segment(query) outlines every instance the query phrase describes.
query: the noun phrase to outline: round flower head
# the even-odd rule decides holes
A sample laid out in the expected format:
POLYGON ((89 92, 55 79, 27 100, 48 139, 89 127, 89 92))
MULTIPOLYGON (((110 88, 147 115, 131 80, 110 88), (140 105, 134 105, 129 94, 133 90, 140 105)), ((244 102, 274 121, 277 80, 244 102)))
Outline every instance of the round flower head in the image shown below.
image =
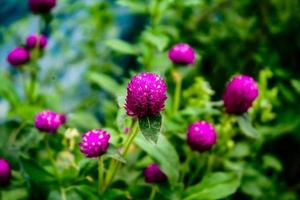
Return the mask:
POLYGON ((227 113, 236 114, 241 114, 248 111, 248 110, 252 105, 253 101, 255 100, 259 93, 257 84, 253 78, 245 75, 238 75, 233 77, 231 81, 227 84, 225 91, 223 95, 223 98, 225 109, 227 113))
POLYGON ((29 60, 30 56, 29 51, 24 48, 19 47, 15 48, 9 53, 7 57, 7 61, 12 65, 17 66, 15 65, 20 65, 24 64, 29 60))
POLYGON ((192 47, 185 43, 179 43, 175 45, 169 50, 168 55, 169 59, 175 64, 184 64, 186 65, 193 64, 195 60, 195 53, 192 47))
POLYGON ((29 35, 26 39, 26 46, 28 49, 32 49, 33 48, 38 47, 42 49, 47 45, 47 40, 46 36, 37 34, 31 34, 33 35, 29 35))
POLYGON ((86 156, 90 158, 95 157, 97 157, 103 155, 106 151, 109 145, 110 134, 105 131, 100 129, 96 129, 94 130, 88 131, 88 132, 82 135, 82 141, 79 145, 82 153, 86 154, 86 156))
POLYGON ((216 132, 213 126, 209 123, 205 121, 197 121, 189 126, 188 128, 187 137, 187 142, 191 149, 196 151, 203 152, 212 148, 212 147, 216 142, 216 132))
POLYGON ((127 87, 127 94, 125 107, 128 115, 131 116, 137 117, 152 116, 156 115, 164 109, 164 103, 167 98, 166 93, 167 87, 164 80, 158 75, 153 73, 143 72, 132 78, 127 87))
POLYGON ((29 7, 33 13, 46 13, 50 12, 50 11, 54 6, 55 8, 56 3, 56 0, 28 0, 28 3, 29 7))
POLYGON ((56 133, 56 132, 58 128, 62 123, 61 119, 61 115, 49 110, 44 110, 46 111, 39 112, 35 117, 35 127, 41 131, 47 132, 50 133, 56 133))
POLYGON ((162 172, 157 164, 153 163, 148 166, 148 167, 144 169, 144 172, 145 182, 150 183, 158 183, 163 182, 168 179, 164 172, 162 172))
POLYGON ((11 168, 7 160, 3 159, 0 159, 0 186, 6 185, 9 181, 11 176, 11 168))

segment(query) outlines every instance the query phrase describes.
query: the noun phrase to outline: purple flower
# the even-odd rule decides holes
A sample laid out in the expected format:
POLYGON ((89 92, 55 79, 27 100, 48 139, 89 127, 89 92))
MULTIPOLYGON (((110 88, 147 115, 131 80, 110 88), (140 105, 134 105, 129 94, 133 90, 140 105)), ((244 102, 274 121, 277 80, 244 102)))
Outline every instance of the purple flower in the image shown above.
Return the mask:
POLYGON ((56 133, 56 132, 58 128, 62 123, 61 119, 61 115, 49 110, 44 110, 44 111, 37 113, 37 115, 35 117, 35 127, 41 131, 42 131, 50 133, 56 133))
POLYGON ((8 161, 4 159, 0 159, 0 186, 4 186, 4 185, 8 184, 9 181, 11 176, 11 169, 10 165, 8 161))
POLYGON ((252 77, 244 75, 238 75, 233 77, 231 81, 227 84, 225 91, 223 95, 223 98, 225 109, 227 113, 236 114, 241 114, 248 111, 248 110, 252 105, 253 102, 259 94, 258 87, 255 81, 252 77))
POLYGON ((12 65, 17 66, 15 65, 20 65, 24 64, 30 59, 30 55, 28 51, 28 50, 24 49, 26 48, 16 47, 18 48, 15 48, 9 53, 7 57, 7 61, 12 65))
POLYGON ((88 132, 82 135, 82 141, 79 145, 82 153, 86 154, 86 156, 90 158, 95 157, 97 157, 103 155, 106 151, 109 145, 110 134, 103 130, 99 129, 95 129, 95 130, 88 131, 88 132))
POLYGON ((195 58, 195 53, 192 47, 185 43, 179 43, 175 45, 169 50, 168 55, 169 59, 175 64, 186 64, 184 65, 194 64, 195 58))
POLYGON ((60 115, 59 113, 61 124, 65 124, 67 120, 67 118, 66 114, 62 113, 60 115))
POLYGON ((167 98, 166 93, 167 87, 164 80, 158 75, 153 73, 146 72, 142 72, 132 78, 127 87, 127 94, 125 107, 128 115, 130 116, 137 117, 151 116, 156 115, 163 110, 165 101, 167 98))
POLYGON ((216 142, 216 138, 217 138, 215 129, 214 128, 211 124, 205 121, 197 121, 189 126, 188 128, 187 137, 187 142, 191 149, 196 151, 203 152, 208 150, 212 148, 212 147, 216 142))
POLYGON ((38 47, 42 49, 47 45, 47 40, 46 36, 37 34, 31 34, 33 35, 29 35, 26 39, 26 46, 28 49, 32 49, 33 48, 38 47))
POLYGON ((28 3, 29 7, 33 13, 46 13, 50 12, 50 11, 54 6, 55 8, 56 3, 56 0, 28 0, 28 3))
POLYGON ((144 172, 145 182, 150 183, 158 183, 163 182, 168 179, 164 172, 161 171, 159 167, 156 163, 153 163, 148 166, 148 167, 144 169, 144 172))

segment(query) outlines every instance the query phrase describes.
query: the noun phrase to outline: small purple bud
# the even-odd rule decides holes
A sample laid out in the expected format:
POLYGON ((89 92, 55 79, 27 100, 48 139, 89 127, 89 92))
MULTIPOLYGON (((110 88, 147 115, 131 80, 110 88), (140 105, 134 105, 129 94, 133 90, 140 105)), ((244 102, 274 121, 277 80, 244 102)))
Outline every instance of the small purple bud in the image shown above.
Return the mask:
POLYGON ((130 130, 130 128, 126 127, 124 129, 125 134, 128 134, 130 130))
POLYGON ((86 156, 90 158, 97 157, 102 155, 106 152, 109 145, 110 135, 110 134, 103 130, 99 129, 95 129, 90 131, 82 135, 82 140, 80 144, 79 145, 82 153, 86 154, 86 156))
POLYGON ((148 167, 144 169, 143 174, 144 172, 145 182, 150 183, 158 183, 163 182, 167 180, 167 177, 164 172, 161 171, 159 167, 156 163, 153 163, 148 166, 148 167))
POLYGON ((168 55, 169 59, 175 64, 183 64, 185 65, 194 64, 195 60, 195 53, 192 47, 185 43, 179 43, 175 45, 169 50, 168 55))
POLYGON ((255 81, 252 77, 244 75, 237 75, 236 77, 235 75, 227 85, 225 91, 223 95, 223 99, 226 112, 232 114, 241 114, 247 112, 250 107, 251 107, 253 102, 257 97, 259 93, 258 87, 255 81))
POLYGON ((35 127, 41 131, 50 133, 55 134, 58 128, 62 123, 61 119, 61 115, 49 110, 44 110, 44 111, 37 113, 37 115, 35 117, 35 127))
POLYGON ((65 124, 67 120, 67 118, 66 114, 62 113, 58 115, 60 115, 60 118, 61 124, 65 124))
POLYGON ((29 35, 26 39, 26 46, 28 49, 32 49, 38 47, 41 49, 45 48, 47 44, 47 40, 46 36, 37 34, 31 34, 33 35, 29 35))
POLYGON ((55 8, 56 2, 56 0, 28 0, 28 3, 29 7, 33 13, 40 13, 44 14, 45 13, 49 13, 54 6, 55 8))
POLYGON ((143 72, 139 74, 134 76, 129 83, 127 87, 127 94, 125 107, 128 115, 131 116, 140 118, 146 116, 152 116, 156 115, 162 111, 164 107, 164 104, 167 98, 166 94, 167 88, 165 81, 159 75, 152 73, 147 72, 143 72))
POLYGON ((8 53, 7 60, 10 64, 15 66, 24 64, 30 59, 30 55, 28 51, 28 50, 24 49, 26 48, 16 47, 18 48, 14 48, 9 54, 8 53))
POLYGON ((10 165, 8 161, 4 159, 0 159, 0 186, 3 186, 8 184, 11 177, 11 169, 10 165))
POLYGON ((188 128, 187 137, 187 142, 191 149, 196 151, 203 152, 211 149, 216 142, 216 138, 217 138, 216 132, 213 126, 209 123, 205 121, 197 121, 189 126, 188 128))

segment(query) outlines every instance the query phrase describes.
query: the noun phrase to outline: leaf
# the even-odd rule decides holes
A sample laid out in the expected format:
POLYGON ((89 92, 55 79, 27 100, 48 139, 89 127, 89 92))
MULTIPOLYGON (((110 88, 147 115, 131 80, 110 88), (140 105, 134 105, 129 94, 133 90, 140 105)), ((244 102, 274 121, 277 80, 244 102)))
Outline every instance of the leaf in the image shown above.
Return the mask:
POLYGON ((297 93, 300 95, 300 81, 298 80, 293 79, 292 81, 291 79, 291 84, 297 93))
POLYGON ((139 1, 132 2, 132 0, 121 0, 117 1, 117 3, 118 5, 128 7, 132 12, 137 13, 145 13, 147 11, 147 7, 144 3, 140 3, 139 1))
POLYGON ((71 188, 73 189, 84 199, 94 200, 98 200, 99 198, 97 191, 93 188, 88 185, 78 185, 71 188))
POLYGON ((237 120, 240 128, 245 135, 250 138, 255 139, 258 137, 258 133, 256 129, 252 126, 251 122, 247 114, 242 115, 238 116, 237 120))
POLYGON ((162 118, 160 114, 159 114, 155 116, 148 116, 137 119, 139 120, 139 126, 142 133, 146 139, 155 143, 157 143, 158 136, 160 131, 162 122, 162 118))
POLYGON ((240 183, 241 177, 239 173, 233 172, 216 172, 214 173, 205 175, 201 182, 198 184, 187 189, 184 200, 189 200, 210 199, 208 200, 216 199, 220 199, 225 198, 231 195, 236 192, 236 191, 240 185, 240 183))
POLYGON ((111 144, 110 144, 108 149, 106 153, 102 156, 107 157, 109 157, 119 161, 123 163, 126 163, 126 161, 120 154, 117 148, 111 144))
POLYGON ((84 176, 88 174, 97 169, 98 162, 97 159, 94 159, 86 158, 79 161, 79 176, 84 176))
POLYGON ((118 83, 111 77, 102 73, 90 72, 89 71, 86 75, 86 78, 93 83, 97 84, 100 87, 111 94, 111 95, 115 96, 120 93, 117 92, 120 90, 120 87, 118 83))
POLYGON ((87 112, 78 112, 76 113, 72 113, 68 115, 68 122, 67 122, 70 127, 79 127, 83 129, 90 130, 88 129, 100 128, 101 126, 97 119, 91 114, 87 112))
POLYGON ((112 49, 113 50, 120 53, 127 54, 136 55, 137 53, 137 52, 135 48, 132 44, 126 42, 119 39, 110 39, 105 41, 105 45, 112 49))
POLYGON ((166 48, 169 42, 169 38, 165 35, 161 34, 156 34, 148 31, 144 33, 142 37, 144 38, 144 40, 151 44, 155 47, 158 49, 156 50, 162 51, 166 48))
POLYGON ((154 145, 148 141, 140 134, 138 134, 135 140, 135 143, 149 155, 159 163, 162 170, 167 176, 170 183, 170 184, 174 185, 178 183, 177 182, 179 177, 179 167, 180 167, 178 154, 177 154, 176 150, 170 142, 166 139, 164 135, 160 134, 159 137, 158 141, 156 145, 154 145))
POLYGON ((55 180, 55 179, 54 175, 47 171, 35 162, 35 160, 30 159, 23 156, 21 156, 20 159, 23 167, 25 171, 33 181, 38 182, 54 182, 55 180))

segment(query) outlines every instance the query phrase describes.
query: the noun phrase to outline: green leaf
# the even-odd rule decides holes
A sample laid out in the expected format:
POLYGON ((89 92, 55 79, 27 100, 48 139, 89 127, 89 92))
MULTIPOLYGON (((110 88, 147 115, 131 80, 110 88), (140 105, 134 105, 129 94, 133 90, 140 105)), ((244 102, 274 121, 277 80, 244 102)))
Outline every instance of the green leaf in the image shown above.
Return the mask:
POLYGON ((166 48, 169 42, 169 38, 165 35, 161 34, 158 34, 147 31, 147 32, 144 33, 143 36, 142 36, 145 41, 151 44, 155 47, 158 49, 156 50, 162 51, 166 48))
POLYGON ((80 176, 84 176, 92 172, 93 171, 97 170, 98 160, 96 159, 86 158, 79 161, 79 174, 80 176))
POLYGON ((92 187, 88 185, 78 185, 71 188, 73 189, 84 199, 94 200, 98 200, 99 199, 99 195, 96 190, 92 187))
POLYGON ((237 120, 240 128, 245 135, 250 138, 255 139, 258 137, 258 133, 256 129, 252 126, 251 122, 247 114, 243 114, 245 115, 241 115, 237 117, 237 120))
POLYGON ((195 200, 204 199, 202 200, 209 199, 209 200, 216 199, 220 199, 225 198, 231 195, 236 192, 236 191, 240 185, 241 175, 235 172, 216 172, 214 173, 205 175, 201 182, 198 184, 187 189, 184 200, 195 200))
POLYGON ((86 78, 93 83, 97 84, 100 87, 111 94, 112 95, 114 96, 120 93, 117 92, 120 90, 120 87, 118 83, 111 77, 107 75, 100 73, 93 72, 89 72, 86 74, 86 78))
POLYGON ((110 144, 108 149, 106 153, 102 156, 107 157, 109 157, 119 161, 123 163, 126 163, 126 161, 120 154, 117 148, 111 144, 110 144))
POLYGON ((120 53, 127 54, 136 55, 137 53, 137 51, 133 45, 121 40, 117 39, 110 39, 105 41, 105 45, 112 49, 113 50, 120 53))
POLYGON ((75 113, 72 113, 68 115, 68 122, 67 122, 70 127, 79 127, 87 130, 89 129, 100 128, 101 126, 97 119, 96 120, 95 116, 90 113, 86 112, 79 112, 75 113))
POLYGON ((128 7, 132 12, 137 13, 145 13, 147 10, 147 6, 143 3, 142 3, 138 0, 134 2, 131 0, 121 0, 117 1, 117 3, 118 5, 128 7))
POLYGON ((170 183, 173 185, 177 184, 177 183, 179 176, 179 170, 180 166, 179 162, 179 158, 175 148, 173 146, 165 137, 164 135, 160 134, 159 137, 158 141, 156 145, 154 145, 147 140, 140 134, 138 134, 135 140, 135 143, 149 155, 155 160, 159 163, 162 170, 167 176, 170 183))
POLYGON ((23 156, 21 156, 20 159, 23 167, 25 171, 33 181, 38 182, 54 182, 55 180, 55 179, 54 175, 47 171, 39 165, 37 164, 35 160, 27 158, 23 156))
POLYGON ((298 80, 293 79, 292 81, 291 79, 291 83, 297 93, 300 95, 300 81, 298 80))
POLYGON ((148 116, 137 119, 139 120, 139 126, 142 133, 146 139, 155 143, 157 143, 158 136, 161 129, 162 119, 161 115, 159 114, 155 116, 148 116))

